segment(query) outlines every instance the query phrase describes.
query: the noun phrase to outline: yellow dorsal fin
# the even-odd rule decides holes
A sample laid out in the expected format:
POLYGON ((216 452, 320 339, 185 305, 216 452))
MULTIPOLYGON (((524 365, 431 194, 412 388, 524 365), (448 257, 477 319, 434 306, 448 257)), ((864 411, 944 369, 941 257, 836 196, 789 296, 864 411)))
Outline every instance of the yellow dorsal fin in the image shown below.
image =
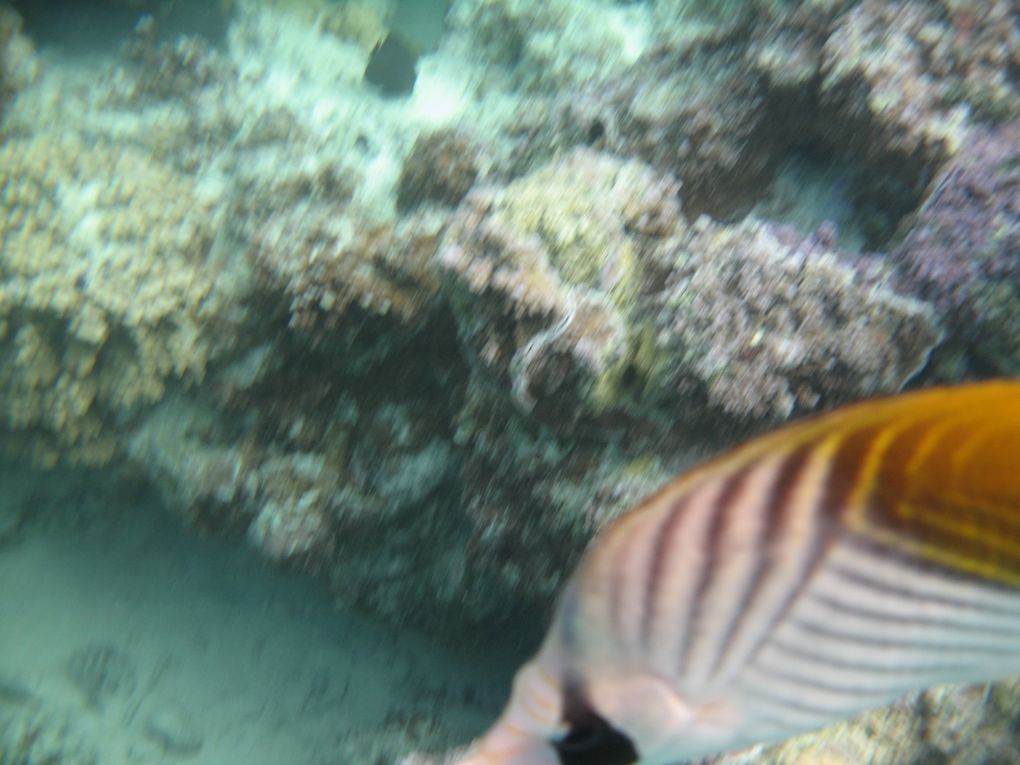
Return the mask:
POLYGON ((832 460, 830 482, 840 482, 837 507, 819 508, 847 528, 890 546, 957 570, 1020 585, 1020 381, 997 381, 928 390, 859 403, 777 430, 711 460, 675 480, 636 509, 640 511, 674 504, 679 496, 706 480, 724 480, 758 459, 808 448, 832 460))

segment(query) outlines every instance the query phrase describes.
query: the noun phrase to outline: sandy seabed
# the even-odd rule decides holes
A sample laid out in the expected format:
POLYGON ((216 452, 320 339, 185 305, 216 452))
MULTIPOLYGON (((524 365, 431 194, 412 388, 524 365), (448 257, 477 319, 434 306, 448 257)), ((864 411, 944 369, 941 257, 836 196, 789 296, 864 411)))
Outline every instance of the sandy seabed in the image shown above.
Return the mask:
MULTIPOLYGON (((439 749, 475 736, 497 710, 513 669, 502 651, 456 652, 334 608, 310 578, 270 570, 239 542, 196 538, 147 492, 96 484, 92 476, 32 473, 22 466, 3 465, 0 472, 0 719, 19 716, 51 721, 39 729, 52 741, 36 743, 60 754, 65 762, 227 764, 330 764, 387 765, 412 748, 439 749)), ((0 737, 0 756, 13 743, 0 737)))

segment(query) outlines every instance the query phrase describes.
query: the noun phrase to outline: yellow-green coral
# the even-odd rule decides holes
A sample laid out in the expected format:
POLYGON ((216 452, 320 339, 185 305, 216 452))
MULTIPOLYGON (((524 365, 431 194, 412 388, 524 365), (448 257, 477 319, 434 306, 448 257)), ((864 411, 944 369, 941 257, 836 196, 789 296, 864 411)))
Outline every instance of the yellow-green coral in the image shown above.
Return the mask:
MULTIPOLYGON (((471 249, 453 248, 445 251, 446 268, 458 273, 469 290, 480 290, 488 283, 510 296, 522 321, 513 344, 518 347, 509 369, 521 401, 531 400, 529 390, 549 355, 568 350, 586 371, 581 397, 592 412, 600 413, 635 401, 660 361, 651 327, 634 317, 643 277, 641 262, 644 250, 672 232, 680 219, 675 183, 652 172, 646 165, 587 150, 578 150, 512 183, 498 193, 477 200, 488 216, 484 226, 466 236, 491 240, 480 247, 488 253, 501 249, 500 258, 470 256, 471 249)), ((502 364, 493 353, 507 346, 487 342, 481 355, 489 364, 502 364)), ((456 225, 450 240, 461 236, 456 225)))
POLYGON ((629 340, 626 353, 609 365, 601 376, 596 380, 593 391, 593 399, 596 411, 602 411, 626 401, 640 399, 650 381, 659 376, 659 368, 668 361, 656 343, 654 330, 650 325, 642 324, 629 329, 629 340))
POLYGON ((633 303, 639 280, 637 246, 626 228, 643 193, 663 184, 646 167, 636 162, 626 163, 592 152, 580 151, 559 162, 552 163, 510 185, 497 204, 496 216, 521 233, 538 235, 546 249, 551 263, 565 283, 572 286, 586 286, 607 293, 614 305, 625 308, 633 303))
POLYGON ((214 349, 215 319, 224 306, 224 292, 217 278, 221 270, 209 263, 216 204, 198 193, 195 182, 137 150, 116 147, 102 141, 87 143, 74 133, 41 133, 33 137, 8 140, 0 150, 0 198, 8 213, 0 222, 0 380, 0 419, 9 430, 8 445, 50 463, 62 455, 94 465, 108 461, 115 451, 115 438, 107 423, 141 405, 160 399, 170 379, 201 380, 214 349))

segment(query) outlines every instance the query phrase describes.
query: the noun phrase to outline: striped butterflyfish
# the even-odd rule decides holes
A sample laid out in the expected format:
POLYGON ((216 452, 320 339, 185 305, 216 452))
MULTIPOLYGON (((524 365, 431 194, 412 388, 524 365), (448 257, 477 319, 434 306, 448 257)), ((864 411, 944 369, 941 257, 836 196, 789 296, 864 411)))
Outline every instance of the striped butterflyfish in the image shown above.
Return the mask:
POLYGON ((687 472, 608 526, 592 543, 561 595, 553 622, 537 655, 519 671, 502 718, 458 762, 464 765, 666 765, 791 737, 940 682, 988 681, 1020 672, 1020 381, 1002 381, 926 391, 857 404, 765 435, 687 472))

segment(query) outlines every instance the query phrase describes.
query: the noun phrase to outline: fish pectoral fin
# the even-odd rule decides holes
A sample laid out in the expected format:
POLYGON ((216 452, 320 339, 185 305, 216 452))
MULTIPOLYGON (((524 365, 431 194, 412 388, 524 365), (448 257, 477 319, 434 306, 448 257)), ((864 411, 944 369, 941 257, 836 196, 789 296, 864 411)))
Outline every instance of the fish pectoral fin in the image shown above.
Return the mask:
POLYGON ((675 692, 665 680, 652 674, 628 672, 621 673, 590 681, 589 691, 594 705, 600 711, 622 731, 628 735, 642 754, 659 748, 661 743, 670 740, 690 727, 695 718, 693 711, 675 692))
POLYGON ((707 742, 726 739, 732 736, 739 716, 734 705, 723 699, 697 701, 685 698, 667 680, 650 673, 622 672, 616 675, 590 680, 590 691, 593 703, 615 726, 629 737, 642 758, 642 762, 669 762, 690 752, 703 750, 707 742))

